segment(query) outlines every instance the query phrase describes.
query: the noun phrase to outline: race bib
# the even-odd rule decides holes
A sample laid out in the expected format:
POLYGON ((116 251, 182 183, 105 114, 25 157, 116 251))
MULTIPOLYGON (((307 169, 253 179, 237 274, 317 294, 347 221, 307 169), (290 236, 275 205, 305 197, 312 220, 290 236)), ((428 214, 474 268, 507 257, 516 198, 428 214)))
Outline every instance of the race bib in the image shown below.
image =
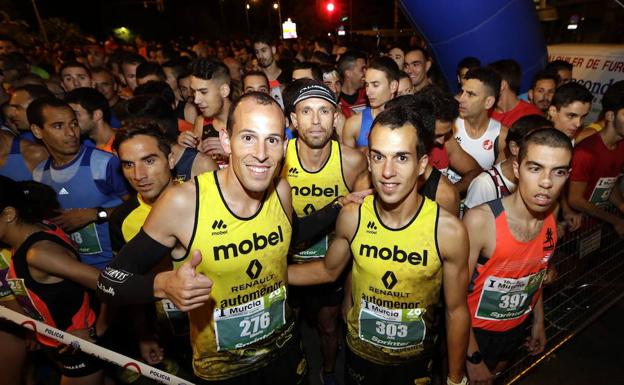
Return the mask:
POLYGON ((92 223, 85 227, 75 232, 70 235, 71 239, 77 244, 79 253, 82 254, 96 254, 102 252, 102 249, 97 231, 96 224, 92 223))
POLYGON ((45 321, 41 315, 36 308, 29 294, 23 279, 15 278, 9 278, 8 282, 12 292, 16 299, 23 309, 30 317, 40 321, 45 321))
POLYGON ((11 298, 13 294, 11 289, 7 280, 7 275, 9 270, 10 262, 10 251, 5 249, 0 249, 0 302, 6 297, 11 298))
POLYGON ((376 305, 362 299, 359 317, 359 336, 362 340, 383 348, 396 349, 401 349, 420 345, 424 340, 426 333, 426 326, 422 317, 426 309, 391 309, 376 305))
POLYGON ((285 311, 286 289, 284 285, 276 290, 262 297, 238 306, 214 310, 215 333, 218 351, 223 351, 239 349, 265 339, 285 325, 285 311))
POLYGON ((174 335, 187 335, 189 332, 189 320, 187 314, 181 311, 168 299, 163 299, 155 303, 159 321, 169 326, 170 329, 174 335))
POLYGON ((479 302, 476 314, 477 318, 489 320, 508 320, 517 318, 531 311, 531 304, 535 295, 539 289, 546 274, 545 269, 537 273, 521 278, 516 279, 510 278, 501 278, 493 276, 488 277, 485 281, 479 302))
POLYGON ((612 190, 614 187, 618 177, 603 177, 598 180, 594 189, 590 197, 590 202, 598 205, 607 203, 612 190))
POLYGON ((305 262, 316 259, 325 257, 328 247, 329 241, 328 236, 324 236, 322 239, 305 250, 293 255, 293 260, 298 263, 305 262))

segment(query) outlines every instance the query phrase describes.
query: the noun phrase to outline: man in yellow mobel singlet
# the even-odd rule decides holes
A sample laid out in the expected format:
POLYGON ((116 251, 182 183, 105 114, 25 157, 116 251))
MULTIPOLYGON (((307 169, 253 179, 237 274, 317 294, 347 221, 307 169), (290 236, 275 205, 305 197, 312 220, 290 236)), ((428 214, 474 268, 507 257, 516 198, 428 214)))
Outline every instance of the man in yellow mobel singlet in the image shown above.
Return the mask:
POLYGON ((443 282, 446 311, 449 372, 447 384, 467 384, 464 369, 470 317, 466 303, 468 240, 465 228, 457 218, 417 192, 418 177, 424 172, 427 162, 427 150, 433 139, 433 132, 429 131, 416 111, 399 106, 380 113, 373 124, 369 139, 370 153, 368 159, 375 195, 367 197, 361 205, 351 204, 343 207, 336 225, 336 236, 324 259, 306 264, 289 266, 289 282, 294 285, 309 285, 336 280, 353 255, 352 282, 353 306, 347 316, 348 327, 345 384, 428 384, 431 380, 431 363, 438 334, 440 290, 443 282))
MULTIPOLYGON (((347 195, 350 191, 368 188, 369 181, 365 156, 360 152, 331 139, 338 114, 335 98, 330 89, 323 83, 309 79, 299 79, 287 86, 293 89, 293 98, 290 116, 293 126, 297 131, 298 137, 288 143, 282 174, 288 181, 291 186, 293 208, 300 218, 315 212, 340 196, 347 195)), ((292 287, 290 291, 290 302, 293 306, 301 308, 303 314, 319 331, 321 352, 323 356, 322 381, 326 384, 336 383, 333 373, 335 368, 340 332, 338 321, 343 295, 343 282, 340 280, 334 283, 304 287, 292 287)), ((306 249, 293 255, 294 263, 304 263, 324 257, 327 250, 329 234, 323 234, 320 240, 306 249)))

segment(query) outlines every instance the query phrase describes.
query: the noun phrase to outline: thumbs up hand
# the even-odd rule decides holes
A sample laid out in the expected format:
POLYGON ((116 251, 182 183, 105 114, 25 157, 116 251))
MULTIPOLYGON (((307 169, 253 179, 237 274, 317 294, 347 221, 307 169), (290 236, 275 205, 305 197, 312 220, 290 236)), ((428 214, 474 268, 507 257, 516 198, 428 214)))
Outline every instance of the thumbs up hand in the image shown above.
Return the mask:
POLYGON ((185 312, 203 306, 209 299, 212 287, 212 282, 209 278, 202 274, 197 272, 196 268, 201 263, 202 257, 200 250, 195 250, 192 253, 192 257, 182 264, 177 270, 159 273, 154 282, 156 295, 160 297, 165 297, 172 301, 178 309, 185 312))

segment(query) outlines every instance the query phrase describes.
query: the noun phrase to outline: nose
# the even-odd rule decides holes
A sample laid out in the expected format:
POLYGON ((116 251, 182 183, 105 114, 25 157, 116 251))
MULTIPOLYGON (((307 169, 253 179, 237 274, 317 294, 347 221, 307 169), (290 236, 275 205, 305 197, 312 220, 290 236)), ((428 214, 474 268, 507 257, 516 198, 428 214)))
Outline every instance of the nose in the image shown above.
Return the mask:
POLYGON ((199 94, 198 92, 194 92, 193 95, 193 100, 196 105, 200 104, 199 103, 199 94))
POLYGON ((312 124, 316 125, 319 124, 320 124, 320 115, 319 111, 314 111, 312 114, 312 124))
POLYGON ((462 91, 458 94, 460 95, 456 95, 455 98, 458 102, 461 102, 463 100, 464 96, 464 91, 462 91))
POLYGON ((135 164, 134 171, 134 179, 138 181, 139 181, 145 178, 146 175, 144 166, 139 163, 137 164, 135 164))
POLYGON ((553 186, 552 175, 551 171, 546 169, 545 169, 540 177, 539 186, 544 189, 549 189, 553 186))
POLYGON ((394 165, 391 159, 386 159, 384 162, 382 172, 382 176, 387 179, 391 178, 395 174, 395 170, 394 165))
POLYGON ((256 146, 254 155, 257 160, 261 162, 262 162, 266 161, 267 157, 266 153, 267 153, 265 141, 260 140, 256 146))
POLYGON ((77 78, 73 78, 72 81, 73 86, 77 88, 80 87, 80 83, 78 79, 77 78))

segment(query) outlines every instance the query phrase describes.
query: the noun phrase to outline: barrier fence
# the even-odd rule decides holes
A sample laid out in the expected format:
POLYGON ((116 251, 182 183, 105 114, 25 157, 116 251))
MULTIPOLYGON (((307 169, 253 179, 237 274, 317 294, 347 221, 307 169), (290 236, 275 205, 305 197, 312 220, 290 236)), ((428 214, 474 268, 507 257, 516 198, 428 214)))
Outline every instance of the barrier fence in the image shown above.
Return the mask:
MULTIPOLYGON (((529 356, 524 348, 519 348, 511 365, 498 377, 497 384, 513 384, 540 362, 546 358, 624 297, 624 240, 619 237, 611 225, 590 219, 585 221, 580 229, 565 236, 559 240, 555 254, 551 260, 551 265, 555 268, 557 276, 553 281, 544 287, 543 296, 546 334, 548 341, 543 354, 539 356, 529 356)), ((615 213, 616 209, 608 209, 615 213)))

